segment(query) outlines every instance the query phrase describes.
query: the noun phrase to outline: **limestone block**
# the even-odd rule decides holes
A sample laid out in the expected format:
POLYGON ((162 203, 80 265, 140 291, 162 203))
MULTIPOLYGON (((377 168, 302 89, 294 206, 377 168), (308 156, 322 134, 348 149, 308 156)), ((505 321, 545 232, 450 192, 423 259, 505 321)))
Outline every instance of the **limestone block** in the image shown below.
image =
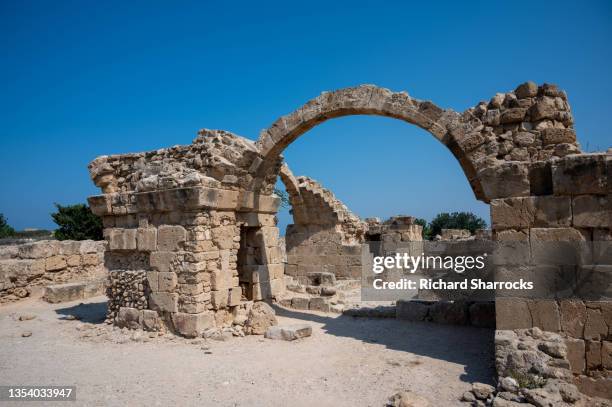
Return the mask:
POLYGON ((544 145, 566 143, 576 143, 576 137, 575 130, 570 128, 546 128, 541 131, 542 143, 544 145))
POLYGON ((604 317, 600 309, 587 307, 586 312, 586 321, 584 329, 584 338, 588 340, 593 340, 598 341, 604 338, 608 335, 608 328, 605 322, 604 317))
POLYGON ((42 241, 40 242, 36 242, 24 244, 19 246, 19 257, 26 259, 36 259, 47 258, 59 254, 59 241, 42 241))
POLYGON ((256 238, 259 243, 261 247, 277 247, 279 243, 279 233, 278 228, 274 227, 261 227, 256 234, 256 238))
POLYGON ((166 251, 158 251, 156 252, 152 252, 149 257, 150 267, 157 271, 161 272, 165 272, 174 271, 178 262, 177 254, 172 252, 166 251))
POLYGON ((601 351, 602 365, 604 369, 612 370, 612 342, 608 341, 604 341, 602 342, 601 351))
POLYGON ((240 305, 242 297, 242 289, 239 287, 235 287, 230 290, 229 296, 229 300, 228 305, 231 307, 235 306, 240 305))
POLYGON ((538 226, 552 227, 569 226, 571 222, 571 199, 568 197, 540 196, 538 197, 529 197, 498 199, 491 201, 491 218, 494 229, 503 229, 508 228, 517 229, 538 226))
POLYGON ((291 299, 291 308, 292 308, 300 310, 308 310, 309 308, 309 299, 304 297, 295 297, 291 299))
POLYGON ((601 343, 600 341, 585 341, 586 347, 585 346, 586 352, 586 367, 587 371, 590 370, 595 370, 599 368, 602 364, 601 343))
POLYGON ((530 240, 532 260, 534 264, 569 265, 589 264, 592 262, 591 257, 591 244, 587 241, 587 237, 580 230, 572 228, 532 228, 530 231, 530 240))
POLYGON ((158 250, 163 251, 176 251, 181 249, 186 239, 186 231, 184 227, 177 225, 162 225, 158 227, 157 236, 157 246, 158 250))
POLYGON ((232 249, 234 245, 234 237, 239 236, 239 232, 236 226, 232 225, 228 225, 226 226, 219 226, 212 229, 213 242, 216 244, 219 249, 232 249))
POLYGON ((506 162, 495 166, 487 167, 479 171, 477 175, 481 183, 484 195, 487 199, 491 199, 511 197, 530 196, 530 190, 528 164, 520 162, 506 162))
POLYGON ((531 314, 526 300, 515 298, 498 298, 496 301, 496 330, 522 329, 531 328, 532 324, 531 314))
POLYGON ((293 324, 295 325, 279 326, 272 326, 268 328, 265 334, 265 338, 279 340, 291 341, 302 338, 306 337, 311 336, 312 332, 312 327, 308 324, 293 324))
POLYGON ((125 327, 129 329, 140 329, 142 326, 142 311, 135 308, 125 307, 120 307, 116 321, 117 326, 121 328, 125 327))
POLYGON ((54 272, 62 270, 66 268, 67 266, 66 257, 62 255, 56 255, 58 256, 53 256, 46 259, 45 260, 45 268, 47 271, 54 272))
POLYGON ((612 158, 605 154, 581 154, 577 155, 570 155, 554 162, 552 168, 553 190, 555 195, 607 194, 611 192, 612 187, 609 183, 609 175, 607 174, 612 158))
POLYGON ((253 300, 257 301, 280 297, 285 291, 284 279, 276 279, 265 282, 256 283, 252 284, 252 292, 253 300))
POLYGON ((59 244, 58 254, 64 255, 68 257, 74 255, 79 254, 80 250, 80 243, 81 242, 77 241, 65 240, 67 241, 60 241, 59 244))
POLYGON ((154 228, 137 228, 137 246, 139 251, 150 252, 157 250, 157 230, 154 228))
POLYGON ((571 337, 576 338, 584 338, 584 327, 586 320, 586 307, 582 301, 574 300, 562 300, 560 303, 561 325, 561 330, 571 337))
POLYGON ((86 266, 95 266, 101 263, 100 257, 99 254, 95 253, 89 253, 91 254, 86 254, 82 255, 82 264, 86 266))
POLYGON ((559 332, 561 328, 560 321, 560 315, 558 306, 556 301, 552 300, 536 300, 528 302, 528 306, 531 314, 532 321, 532 325, 546 331, 553 332, 559 332))
POLYGON ((150 294, 149 303, 151 309, 155 311, 164 312, 178 312, 178 294, 176 293, 154 292, 150 294))
POLYGON ((314 297, 310 299, 309 304, 309 310, 312 310, 324 312, 330 312, 330 304, 328 299, 321 297, 314 297))
POLYGON ((46 302, 53 303, 58 303, 63 302, 72 301, 84 298, 85 283, 69 283, 63 284, 52 285, 45 287, 44 298, 46 302))
POLYGON ((603 227, 612 228, 612 195, 597 196, 595 195, 581 195, 573 198, 573 225, 577 227, 603 227))
POLYGON ((79 254, 100 253, 106 251, 106 241, 101 241, 85 240, 80 242, 79 254))
POLYGON ((173 272, 160 272, 159 275, 158 292, 172 292, 176 289, 177 285, 177 274, 173 272))
POLYGON ((154 292, 159 292, 159 272, 151 271, 147 271, 146 276, 146 280, 148 284, 151 291, 154 292))
POLYGON ((105 279, 100 279, 98 280, 90 281, 85 283, 84 288, 83 297, 84 299, 99 296, 104 295, 106 290, 105 279))
POLYGON ((172 315, 172 320, 175 330, 182 335, 186 337, 193 338, 201 336, 204 331, 215 326, 214 314, 209 312, 203 312, 197 314, 177 313, 172 315))
POLYGON ((107 237, 109 244, 109 250, 119 250, 123 251, 130 250, 136 250, 137 247, 136 242, 136 229, 109 229, 111 230, 105 230, 106 239, 107 237))
POLYGON ((222 290, 215 290, 211 291, 211 301, 213 308, 217 310, 219 309, 223 309, 227 307, 229 302, 229 289, 224 289, 222 290))
POLYGON ((208 304, 206 303, 201 302, 189 303, 185 303, 181 302, 179 307, 179 311, 182 312, 190 314, 198 314, 207 310, 208 308, 208 304))
POLYGON ((232 275, 229 271, 215 270, 210 273, 212 290, 218 290, 220 291, 229 289, 233 286, 232 281, 232 275))
POLYGON ((156 311, 150 310, 142 310, 142 328, 147 331, 160 331, 162 327, 162 323, 161 319, 156 311))
POLYGON ((575 383, 578 388, 580 392, 594 397, 600 397, 606 399, 612 399, 612 378, 608 377, 595 378, 583 375, 574 378, 575 383))
POLYGON ((192 296, 198 295, 204 293, 204 286, 202 282, 198 282, 196 279, 188 283, 182 283, 178 284, 178 289, 179 293, 192 296))
POLYGON ((575 292, 576 296, 582 299, 586 299, 595 301, 612 300, 612 265, 582 265, 578 267, 576 283, 577 288, 575 292))
POLYGON ((586 362, 585 344, 584 340, 570 338, 566 338, 565 342, 567 349, 567 358, 570 363, 571 369, 574 374, 583 374, 585 370, 586 362))
POLYGON ((281 264, 283 261, 283 253, 279 247, 265 247, 263 251, 263 259, 262 259, 264 264, 281 264))
POLYGON ((71 255, 66 258, 66 262, 68 267, 76 267, 80 266, 81 262, 81 255, 77 255, 71 255))

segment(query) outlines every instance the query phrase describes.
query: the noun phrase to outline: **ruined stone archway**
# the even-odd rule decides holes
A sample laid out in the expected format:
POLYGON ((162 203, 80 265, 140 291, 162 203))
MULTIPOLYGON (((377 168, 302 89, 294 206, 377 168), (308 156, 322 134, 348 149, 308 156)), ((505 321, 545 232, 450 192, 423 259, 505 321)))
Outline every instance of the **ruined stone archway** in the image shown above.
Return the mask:
MULTIPOLYGON (((511 92, 496 94, 491 100, 459 113, 369 84, 322 94, 292 113, 277 120, 269 129, 263 131, 257 143, 223 130, 201 130, 192 144, 147 152, 99 157, 88 166, 93 181, 103 192, 88 199, 93 212, 102 217, 108 246, 104 263, 111 272, 109 284, 109 319, 120 326, 141 326, 149 330, 169 329, 186 336, 197 336, 211 327, 224 327, 244 318, 250 302, 245 300, 242 276, 247 278, 249 297, 256 301, 277 298, 283 294, 285 272, 279 247, 275 217, 280 201, 272 192, 282 167, 282 150, 312 127, 330 118, 360 114, 379 115, 400 119, 425 129, 449 148, 462 167, 477 198, 490 204, 493 237, 498 240, 519 240, 527 243, 549 241, 578 241, 595 246, 599 242, 612 240, 612 153, 580 154, 566 94, 553 85, 524 83, 511 92), (248 276, 240 275, 237 261, 245 228, 259 261, 248 270, 248 276)), ((496 298, 497 330, 537 327, 550 331, 561 332, 576 340, 582 351, 571 364, 587 387, 600 366, 583 368, 590 355, 584 353, 585 340, 602 348, 610 343, 605 335, 611 315, 610 297, 591 302, 585 292, 576 291, 576 300, 552 299, 496 298), (586 328, 590 321, 604 321, 597 326, 586 328)), ((596 255, 568 270, 547 263, 545 272, 585 283, 575 289, 592 286, 593 273, 610 264, 610 257, 595 251, 596 255)))
POLYGON ((555 156, 561 157, 573 152, 579 152, 573 129, 573 121, 565 93, 552 85, 538 86, 529 82, 519 86, 514 92, 496 95, 488 102, 482 102, 460 114, 450 109, 443 109, 429 101, 422 101, 411 97, 405 92, 395 92, 372 85, 365 85, 324 93, 308 102, 293 112, 278 119, 269 128, 262 131, 256 144, 263 158, 255 167, 253 190, 259 190, 261 186, 270 183, 269 176, 283 150, 299 137, 318 124, 333 118, 352 115, 376 115, 395 118, 415 125, 429 132, 447 147, 458 161, 466 176, 477 199, 488 203, 492 199, 526 195, 530 194, 529 163, 548 159, 555 156), (503 178, 505 183, 498 182, 503 178))

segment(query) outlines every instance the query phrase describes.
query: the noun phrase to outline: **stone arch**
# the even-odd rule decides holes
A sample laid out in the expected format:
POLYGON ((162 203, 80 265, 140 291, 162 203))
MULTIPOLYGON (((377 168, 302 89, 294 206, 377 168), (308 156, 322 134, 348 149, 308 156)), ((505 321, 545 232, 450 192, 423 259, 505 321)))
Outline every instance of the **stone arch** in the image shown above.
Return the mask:
POLYGON ((293 112, 276 120, 271 127, 262 131, 256 143, 263 157, 263 163, 258 168, 264 171, 272 166, 284 149, 304 133, 319 124, 333 118, 352 115, 374 115, 395 118, 417 126, 427 131, 448 147, 459 162, 470 183, 477 199, 488 200, 483 194, 476 175, 476 169, 461 146, 456 143, 453 135, 449 129, 464 133, 471 127, 463 121, 461 115, 451 109, 443 109, 431 102, 419 100, 411 97, 405 92, 395 92, 372 85, 362 85, 357 87, 346 88, 331 92, 324 92, 293 112))
POLYGON ((422 101, 411 97, 405 92, 396 92, 373 85, 364 85, 322 93, 293 112, 278 119, 269 128, 262 131, 256 145, 262 157, 260 161, 254 165, 252 190, 257 190, 270 181, 270 176, 275 179, 282 151, 300 136, 318 124, 333 118, 351 115, 375 115, 399 119, 422 128, 434 136, 450 150, 461 166, 477 199, 489 203, 492 199, 528 195, 533 192, 530 186, 530 163, 580 152, 573 128, 573 121, 566 94, 555 86, 546 84, 538 86, 530 81, 519 86, 512 92, 496 94, 489 102, 483 102, 461 113, 441 108, 429 101, 422 101))

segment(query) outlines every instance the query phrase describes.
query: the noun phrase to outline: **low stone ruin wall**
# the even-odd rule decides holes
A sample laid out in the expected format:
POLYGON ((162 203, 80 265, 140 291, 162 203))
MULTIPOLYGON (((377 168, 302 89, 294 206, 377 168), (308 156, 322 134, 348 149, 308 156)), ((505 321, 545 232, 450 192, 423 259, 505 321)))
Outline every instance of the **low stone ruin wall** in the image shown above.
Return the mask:
MULTIPOLYGON (((18 245, 0 246, 0 304, 18 300, 29 296, 47 286, 65 283, 102 281, 106 276, 106 270, 104 266, 104 254, 107 243, 100 241, 63 241, 47 240, 18 245)), ((50 293, 52 302, 57 302, 53 298, 58 298, 51 289, 50 293)))

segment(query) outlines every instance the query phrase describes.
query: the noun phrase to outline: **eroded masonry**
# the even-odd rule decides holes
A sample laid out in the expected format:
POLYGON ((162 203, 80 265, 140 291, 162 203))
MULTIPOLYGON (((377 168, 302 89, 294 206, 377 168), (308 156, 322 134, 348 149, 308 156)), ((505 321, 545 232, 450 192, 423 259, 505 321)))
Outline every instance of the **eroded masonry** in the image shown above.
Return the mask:
MULTIPOLYGON (((319 184, 306 177, 295 177, 283 163, 282 151, 302 134, 325 120, 348 115, 376 115, 397 118, 425 129, 450 150, 460 164, 478 200, 490 203, 493 240, 522 242, 561 241, 595 242, 612 240, 612 156, 608 153, 582 153, 576 139, 573 118, 566 93, 553 85, 528 82, 459 113, 407 95, 370 85, 323 93, 262 131, 257 142, 220 130, 201 130, 192 144, 141 153, 98 157, 89 167, 92 178, 103 194, 89 198, 91 209, 103 218, 108 248, 105 263, 111 274, 109 318, 149 329, 170 329, 187 336, 197 336, 209 327, 230 325, 245 312, 253 301, 283 298, 286 276, 305 279, 323 269, 339 280, 355 278, 360 272, 360 244, 366 239, 375 239, 386 233, 385 244, 416 238, 418 226, 398 218, 396 226, 361 221, 319 184), (279 175, 285 184, 293 207, 294 223, 287 231, 287 262, 285 266, 275 219, 280 200, 272 192, 279 175)), ((505 297, 497 301, 495 311, 498 330, 538 327, 548 331, 559 332, 571 338, 571 370, 591 387, 611 369, 612 303, 581 298, 532 300, 505 297)), ((606 280, 611 272, 610 253, 595 252, 574 268, 534 263, 533 272, 556 276, 606 280)))

